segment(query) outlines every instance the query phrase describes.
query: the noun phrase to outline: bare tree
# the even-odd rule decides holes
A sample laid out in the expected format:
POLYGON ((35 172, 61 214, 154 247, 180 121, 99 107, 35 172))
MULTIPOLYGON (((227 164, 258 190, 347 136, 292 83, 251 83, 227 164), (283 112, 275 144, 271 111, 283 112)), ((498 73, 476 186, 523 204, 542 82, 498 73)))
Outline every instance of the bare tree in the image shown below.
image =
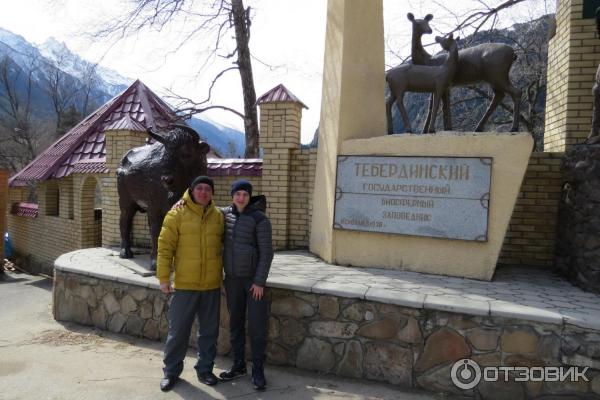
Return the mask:
POLYGON ((60 65, 67 61, 68 54, 65 49, 53 51, 53 58, 52 62, 43 64, 42 68, 45 78, 44 89, 52 104, 56 117, 56 127, 58 136, 65 133, 65 124, 63 120, 68 109, 74 105, 75 97, 80 89, 78 82, 72 77, 61 70, 60 65))
POLYGON ((80 112, 81 116, 87 116, 93 109, 97 108, 98 105, 96 101, 97 99, 93 97, 93 92, 99 85, 101 79, 97 71, 98 64, 91 64, 86 64, 86 65, 80 80, 81 80, 81 85, 80 90, 81 100, 79 112, 80 112))
POLYGON ((455 19, 456 25, 454 29, 447 33, 459 33, 464 36, 467 33, 472 35, 482 30, 491 30, 496 28, 499 21, 499 17, 501 13, 526 0, 487 0, 476 0, 475 7, 465 14, 460 15, 447 6, 447 3, 440 1, 434 1, 436 6, 445 11, 455 19))
POLYGON ((210 38, 212 45, 208 54, 200 64, 201 68, 219 58, 232 63, 216 74, 212 80, 206 99, 200 102, 194 102, 182 96, 173 96, 180 101, 178 108, 181 115, 187 116, 204 112, 211 109, 223 109, 241 117, 244 121, 246 142, 245 157, 250 158, 258 157, 259 153, 258 140, 259 136, 256 97, 249 44, 250 40, 251 12, 250 7, 245 7, 242 0, 208 0, 192 2, 181 0, 134 0, 134 8, 95 34, 101 37, 108 37, 117 34, 120 39, 140 32, 145 29, 162 30, 168 25, 176 24, 182 32, 179 43, 174 44, 173 51, 179 50, 184 44, 194 41, 205 41, 210 38), (212 89, 223 75, 236 69, 240 76, 243 95, 244 109, 243 113, 225 105, 216 105, 211 102, 212 89), (226 43, 232 33, 235 41, 234 49, 228 51, 226 43), (183 27, 190 27, 186 31, 183 27))
POLYGON ((18 171, 30 162, 37 154, 41 146, 46 144, 48 135, 44 135, 44 128, 42 123, 35 121, 32 115, 32 94, 34 83, 34 75, 36 71, 36 58, 29 58, 30 63, 27 70, 23 70, 9 56, 4 56, 0 61, 0 165, 12 171, 18 171))

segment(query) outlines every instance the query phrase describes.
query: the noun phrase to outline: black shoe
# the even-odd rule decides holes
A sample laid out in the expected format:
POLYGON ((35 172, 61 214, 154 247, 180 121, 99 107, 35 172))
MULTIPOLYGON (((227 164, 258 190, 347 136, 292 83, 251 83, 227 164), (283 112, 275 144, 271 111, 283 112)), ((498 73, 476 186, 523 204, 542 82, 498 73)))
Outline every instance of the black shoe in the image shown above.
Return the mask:
POLYGON ((244 362, 234 362, 233 366, 229 369, 223 372, 219 375, 220 378, 224 380, 230 380, 234 379, 238 377, 245 376, 247 373, 246 367, 246 363, 244 362))
POLYGON ((252 371, 252 381, 255 390, 259 390, 260 391, 265 390, 267 384, 266 379, 264 374, 264 370, 262 366, 253 366, 252 371))
POLYGON ((212 386, 216 385, 218 382, 218 378, 210 371, 211 372, 198 373, 197 375, 200 382, 207 385, 212 386))
POLYGON ((160 387, 161 391, 166 392, 172 389, 175 384, 178 380, 180 378, 176 377, 170 376, 165 376, 160 382, 160 387))

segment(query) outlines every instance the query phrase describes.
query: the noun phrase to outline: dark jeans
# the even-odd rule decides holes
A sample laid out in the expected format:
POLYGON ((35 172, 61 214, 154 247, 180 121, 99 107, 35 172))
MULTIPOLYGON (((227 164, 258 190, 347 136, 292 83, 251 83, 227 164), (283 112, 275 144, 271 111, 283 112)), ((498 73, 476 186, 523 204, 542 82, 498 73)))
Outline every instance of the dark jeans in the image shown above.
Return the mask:
POLYGON ((235 362, 245 361, 245 333, 246 313, 247 311, 248 329, 252 354, 252 361, 254 365, 262 366, 265 360, 266 338, 267 330, 268 304, 266 298, 266 287, 263 297, 259 300, 255 300, 252 296, 249 290, 253 283, 251 278, 225 278, 225 285, 227 302, 230 318, 230 338, 235 362))
POLYGON ((183 369, 183 362, 187 351, 192 324, 195 316, 198 320, 198 334, 197 341, 198 359, 195 368, 198 373, 202 373, 212 371, 216 354, 216 349, 219 327, 220 293, 220 289, 203 291, 176 290, 173 294, 168 314, 169 322, 168 335, 166 341, 164 353, 164 374, 176 377, 180 375, 183 369))

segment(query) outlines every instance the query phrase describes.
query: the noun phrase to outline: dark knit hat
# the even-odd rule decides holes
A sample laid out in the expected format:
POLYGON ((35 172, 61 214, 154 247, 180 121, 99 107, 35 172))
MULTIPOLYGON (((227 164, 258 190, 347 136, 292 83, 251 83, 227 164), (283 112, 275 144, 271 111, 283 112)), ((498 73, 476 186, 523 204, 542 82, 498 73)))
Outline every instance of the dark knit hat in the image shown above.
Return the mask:
POLYGON ((250 182, 246 180, 242 179, 234 182, 231 187, 231 195, 233 196, 236 191, 242 190, 247 191, 251 196, 252 194, 252 186, 250 182))
POLYGON ((214 192, 214 183, 212 179, 210 177, 206 176, 199 176, 195 178, 194 179, 190 186, 190 193, 198 184, 202 183, 206 184, 210 186, 213 192, 214 192))

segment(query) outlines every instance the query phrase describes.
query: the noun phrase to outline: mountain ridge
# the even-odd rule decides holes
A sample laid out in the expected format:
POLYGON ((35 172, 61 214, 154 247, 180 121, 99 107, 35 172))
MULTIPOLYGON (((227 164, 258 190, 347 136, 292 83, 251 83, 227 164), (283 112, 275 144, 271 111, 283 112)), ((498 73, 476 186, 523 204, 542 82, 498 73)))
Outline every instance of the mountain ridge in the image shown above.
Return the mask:
MULTIPOLYGON (((43 72, 58 67, 60 77, 71 85, 84 86, 90 84, 90 95, 94 102, 84 110, 78 109, 82 119, 99 107, 122 92, 133 83, 134 79, 124 77, 116 71, 100 66, 84 59, 74 53, 63 43, 51 37, 45 40, 42 44, 38 45, 29 42, 21 36, 0 27, 0 60, 7 56, 14 64, 10 65, 13 76, 20 77, 14 81, 18 92, 22 95, 26 92, 26 79, 27 72, 33 69, 32 106, 33 115, 40 120, 49 120, 56 117, 51 102, 47 97, 47 88, 49 84, 49 76, 43 72)), ((198 132, 200 137, 224 157, 233 158, 242 157, 244 153, 245 141, 243 133, 233 128, 227 127, 203 118, 193 117, 186 122, 198 132)), ((0 85, 0 100, 1 102, 4 89, 0 85)), ((73 104, 82 100, 74 96, 73 104)))

